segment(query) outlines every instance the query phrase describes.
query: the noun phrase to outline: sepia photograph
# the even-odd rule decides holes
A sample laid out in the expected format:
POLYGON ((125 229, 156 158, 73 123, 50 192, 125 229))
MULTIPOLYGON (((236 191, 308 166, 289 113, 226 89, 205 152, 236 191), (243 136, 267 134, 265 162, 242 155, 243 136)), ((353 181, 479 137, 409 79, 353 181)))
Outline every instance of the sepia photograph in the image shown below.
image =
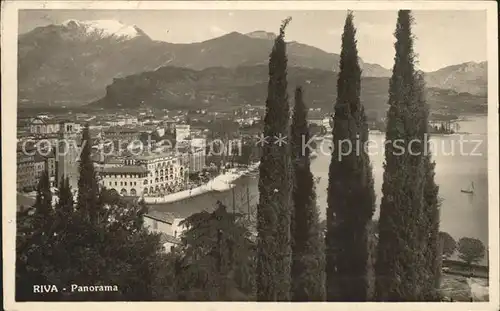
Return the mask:
POLYGON ((5 310, 90 309, 78 302, 94 302, 93 309, 143 309, 137 302, 157 302, 153 308, 255 309, 261 301, 274 311, 307 307, 293 302, 312 302, 311 308, 351 308, 388 310, 420 309, 499 310, 498 91, 498 17, 496 2, 302 1, 143 1, 2 1, 2 191, 5 310), (207 303, 193 307, 189 302, 207 303))

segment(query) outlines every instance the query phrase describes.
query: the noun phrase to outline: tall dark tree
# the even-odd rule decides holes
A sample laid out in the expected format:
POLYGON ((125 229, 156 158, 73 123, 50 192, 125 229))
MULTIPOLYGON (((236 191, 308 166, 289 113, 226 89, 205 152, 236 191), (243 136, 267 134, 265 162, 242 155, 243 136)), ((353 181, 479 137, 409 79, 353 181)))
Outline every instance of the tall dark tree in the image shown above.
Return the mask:
POLYGON ((262 153, 260 165, 259 184, 259 204, 257 208, 258 251, 257 278, 257 301, 290 301, 290 280, 291 256, 290 233, 291 195, 292 181, 289 145, 285 142, 289 132, 289 107, 287 91, 287 65, 286 44, 284 40, 286 27, 290 21, 289 17, 283 22, 270 55, 269 68, 268 96, 266 102, 266 115, 263 135, 268 141, 262 144, 262 153))
POLYGON ((291 129, 291 139, 292 157, 294 176, 294 182, 293 195, 294 209, 292 213, 292 225, 291 229, 292 239, 292 265, 291 269, 292 283, 292 301, 325 301, 325 272, 324 241, 319 222, 319 213, 317 208, 314 177, 310 169, 310 148, 303 148, 305 142, 309 141, 309 133, 307 121, 307 109, 304 103, 302 89, 298 87, 295 92, 295 103, 291 129))
POLYGON ((49 219, 53 212, 52 201, 52 192, 51 194, 49 175, 47 170, 44 170, 41 175, 37 187, 37 191, 36 200, 34 206, 35 214, 40 226, 47 223, 51 221, 49 219))
MULTIPOLYGON (((125 201, 104 189, 98 193, 97 183, 88 152, 84 147, 82 154, 82 175, 80 179, 80 208, 74 210, 68 181, 61 182, 59 191, 60 199, 56 206, 56 212, 52 210, 47 176, 42 176, 38 189, 40 194, 34 208, 18 214, 18 229, 16 279, 16 297, 21 300, 41 299, 46 300, 108 301, 125 300, 129 301, 150 300, 165 296, 165 291, 153 287, 159 285, 157 277, 163 275, 164 252, 159 235, 148 233, 144 227, 142 217, 145 211, 145 204, 125 201), (69 284, 116 285, 118 290, 99 292, 72 293, 67 292, 56 295, 40 295, 36 297, 22 289, 23 285, 32 289, 34 284, 52 284, 61 289, 69 284), (90 185, 94 190, 86 188, 81 185, 90 185)), ((83 134, 88 136, 88 127, 83 134)))
POLYGON ((84 218, 88 219, 90 222, 95 223, 98 221, 99 209, 98 202, 99 190, 94 165, 91 156, 92 144, 88 124, 86 124, 82 132, 81 151, 79 161, 79 176, 78 185, 77 208, 84 218))
POLYGON ((326 246, 327 301, 364 301, 368 299, 369 287, 368 276, 369 262, 368 227, 373 216, 375 199, 370 161, 363 144, 368 140, 368 128, 364 111, 360 101, 360 85, 361 71, 358 61, 358 55, 355 36, 356 32, 353 22, 353 15, 350 11, 346 18, 342 40, 342 48, 340 58, 340 69, 337 85, 337 100, 335 106, 334 124, 332 132, 333 138, 332 156, 329 171, 326 246))
POLYGON ((60 298, 60 294, 51 294, 39 295, 33 293, 33 285, 42 284, 51 284, 53 280, 47 276, 46 272, 50 262, 50 257, 54 249, 55 240, 54 233, 54 212, 52 206, 52 194, 50 188, 49 176, 46 169, 41 175, 37 187, 37 194, 35 202, 31 208, 17 213, 16 220, 17 224, 16 247, 16 299, 21 301, 30 300, 34 301, 39 300, 47 300, 60 298))
MULTIPOLYGON (((422 222, 418 227, 420 231, 421 246, 424 257, 423 269, 421 270, 423 284, 421 300, 428 301, 440 301, 441 299, 439 292, 440 288, 441 266, 442 256, 439 231, 440 219, 440 203, 438 195, 439 189, 435 182, 435 164, 432 160, 428 133, 428 129, 426 128, 425 142, 427 145, 424 156, 424 174, 422 222)), ((416 72, 416 82, 419 107, 422 111, 425 126, 428 122, 429 109, 425 97, 425 85, 422 73, 416 72)))
POLYGON ((66 215, 72 212, 74 208, 74 201, 73 196, 69 182, 69 180, 66 176, 66 178, 62 178, 59 185, 59 197, 58 201, 56 205, 56 210, 61 213, 66 214, 66 215))
POLYGON ((381 301, 422 301, 423 283, 423 273, 425 266, 424 252, 419 226, 423 218, 424 197, 423 193, 425 176, 424 164, 425 134, 427 130, 427 122, 421 106, 421 90, 415 70, 414 62, 413 37, 411 31, 413 19, 409 10, 399 10, 395 34, 396 40, 395 46, 396 56, 389 88, 389 107, 387 118, 384 171, 379 224, 379 239, 376 260, 376 298, 381 301))
POLYGON ((255 287, 255 245, 250 232, 242 223, 243 215, 235 213, 229 213, 224 205, 220 204, 212 213, 202 212, 194 214, 185 219, 181 224, 186 227, 186 231, 181 235, 182 245, 177 250, 179 257, 177 276, 177 295, 187 300, 210 301, 225 301, 248 300, 254 297, 255 287))

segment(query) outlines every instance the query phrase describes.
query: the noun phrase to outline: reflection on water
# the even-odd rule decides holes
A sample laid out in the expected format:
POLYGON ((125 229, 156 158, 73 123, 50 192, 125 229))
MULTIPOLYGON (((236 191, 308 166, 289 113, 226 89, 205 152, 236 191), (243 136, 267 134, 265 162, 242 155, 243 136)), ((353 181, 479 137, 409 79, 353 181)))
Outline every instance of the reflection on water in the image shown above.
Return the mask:
MULTIPOLYGON (((432 140, 446 152, 434 150, 433 159, 436 163, 436 182, 439 186, 439 195, 442 200, 441 213, 441 230, 447 232, 457 240, 462 237, 472 237, 477 238, 487 245, 488 241, 488 204, 487 147, 486 134, 432 136, 432 140), (472 181, 474 185, 474 194, 461 193, 461 189, 467 189, 472 181), (455 145, 455 152, 450 152, 451 145, 455 145), (459 152, 461 143, 465 152, 459 152)), ((184 217, 204 209, 211 210, 215 207, 215 201, 220 200, 230 208, 246 213, 255 208, 258 200, 258 178, 244 177, 237 181, 235 189, 224 192, 212 192, 183 201, 160 205, 151 206, 155 209, 174 212, 179 217, 184 217)), ((312 162, 311 169, 315 177, 321 177, 316 187, 318 205, 320 209, 321 217, 325 218, 326 204, 326 192, 328 180, 329 155, 320 154, 312 162)), ((372 134, 369 138, 379 143, 380 149, 374 149, 370 151, 377 197, 377 210, 374 217, 378 218, 378 207, 380 203, 384 160, 383 142, 385 138, 384 134, 372 134)), ((477 133, 485 133, 486 118, 468 121, 461 127, 461 131, 474 132, 474 126, 477 126, 477 133)))

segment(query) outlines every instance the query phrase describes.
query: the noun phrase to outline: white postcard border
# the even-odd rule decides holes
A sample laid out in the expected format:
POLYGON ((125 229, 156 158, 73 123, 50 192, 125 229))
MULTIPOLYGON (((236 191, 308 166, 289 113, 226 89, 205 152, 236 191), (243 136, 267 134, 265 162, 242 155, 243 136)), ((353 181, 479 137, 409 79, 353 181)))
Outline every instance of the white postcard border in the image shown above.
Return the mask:
POLYGON ((241 311, 249 311, 258 308, 263 310, 284 311, 313 309, 317 311, 335 308, 354 310, 464 310, 499 310, 500 281, 499 276, 499 224, 498 109, 498 53, 497 4, 493 1, 140 1, 2 1, 1 16, 2 124, 2 177, 3 235, 4 309, 9 310, 105 310, 116 308, 123 311, 144 308, 152 310, 207 310, 237 309, 241 311), (18 11, 22 9, 72 9, 76 10, 85 9, 113 10, 126 9, 151 10, 165 9, 172 10, 352 10, 395 10, 402 9, 425 10, 487 10, 488 68, 488 173, 489 207, 489 248, 490 282, 489 286, 490 302, 456 303, 378 303, 374 302, 358 303, 267 303, 243 302, 60 302, 15 302, 14 295, 15 234, 16 198, 11 194, 16 193, 16 168, 17 84, 17 53, 18 11))

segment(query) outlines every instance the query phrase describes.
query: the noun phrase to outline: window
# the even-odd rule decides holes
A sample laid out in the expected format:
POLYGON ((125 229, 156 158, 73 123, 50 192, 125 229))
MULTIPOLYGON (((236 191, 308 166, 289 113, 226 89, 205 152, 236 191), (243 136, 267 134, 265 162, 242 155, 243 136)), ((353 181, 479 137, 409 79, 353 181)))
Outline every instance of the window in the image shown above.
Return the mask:
POLYGON ((120 186, 123 186, 123 182, 120 182, 120 186))
POLYGON ((115 185, 116 187, 118 183, 115 181, 115 185))
POLYGON ((124 185, 127 186, 127 182, 124 182, 124 185))

